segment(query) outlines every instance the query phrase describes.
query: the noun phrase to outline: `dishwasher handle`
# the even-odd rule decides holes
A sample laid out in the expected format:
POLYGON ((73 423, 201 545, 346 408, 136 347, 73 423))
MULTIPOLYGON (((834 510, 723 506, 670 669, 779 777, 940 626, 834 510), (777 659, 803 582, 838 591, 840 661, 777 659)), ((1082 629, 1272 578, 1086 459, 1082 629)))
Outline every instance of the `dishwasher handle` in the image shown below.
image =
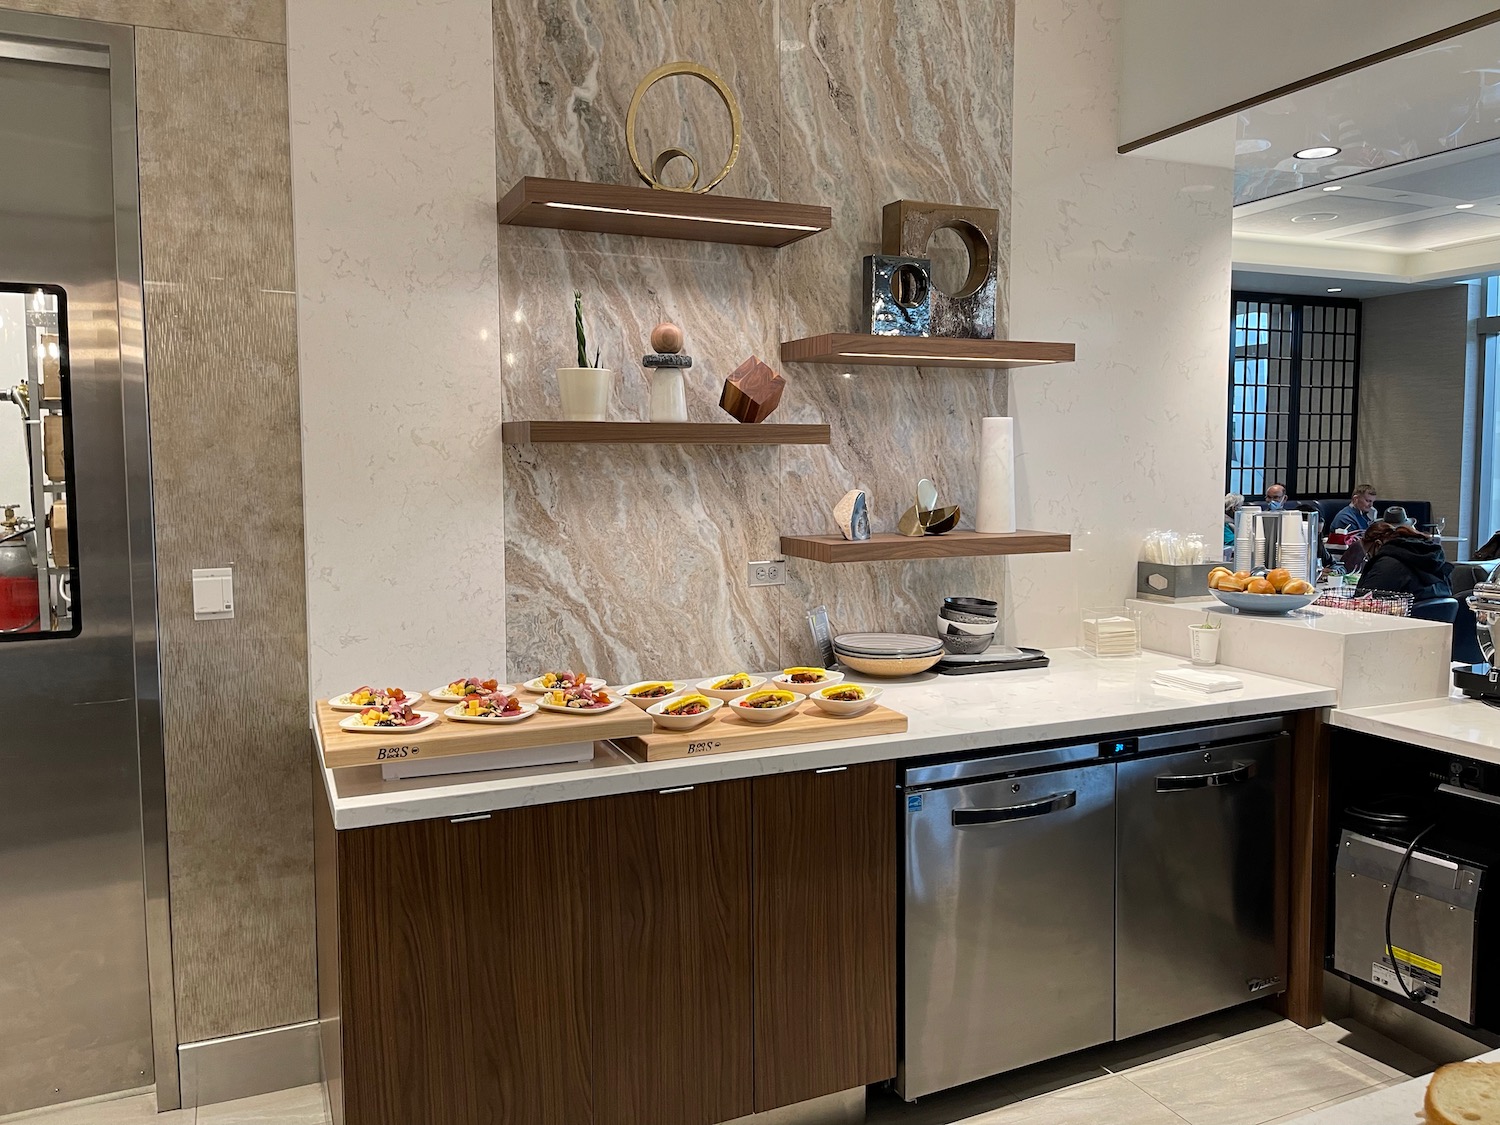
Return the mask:
POLYGON ((1158 793, 1183 791, 1223 786, 1244 782, 1254 778, 1258 772, 1257 764, 1252 761, 1237 763, 1227 770, 1202 774, 1157 776, 1156 781, 1156 789, 1158 793))
POLYGON ((1078 803, 1076 789, 1052 794, 1041 799, 1004 807, 955 809, 952 813, 953 827, 980 826, 1028 819, 1072 808, 1078 803))

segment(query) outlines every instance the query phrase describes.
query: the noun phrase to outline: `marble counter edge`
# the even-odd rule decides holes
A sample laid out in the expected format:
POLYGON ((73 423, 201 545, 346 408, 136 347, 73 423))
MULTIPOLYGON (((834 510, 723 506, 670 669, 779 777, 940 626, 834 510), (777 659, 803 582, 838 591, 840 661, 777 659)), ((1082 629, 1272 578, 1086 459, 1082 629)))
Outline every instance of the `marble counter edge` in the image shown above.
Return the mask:
POLYGON ((1246 672, 1262 683, 1257 694, 1244 694, 1244 690, 1201 697, 1185 691, 1162 697, 1163 706, 1135 708, 1037 724, 999 724, 960 730, 931 730, 646 763, 625 758, 616 764, 558 768, 505 776, 496 771, 465 780, 452 776, 436 783, 416 784, 408 791, 339 795, 333 771, 322 766, 324 786, 333 807, 335 829, 344 830, 422 819, 470 815, 505 809, 637 792, 655 787, 701 784, 764 775, 1076 738, 1090 738, 1167 726, 1216 722, 1281 712, 1331 707, 1336 701, 1335 689, 1246 672), (1280 690, 1264 693, 1266 684, 1280 690))
POLYGON ((1335 727, 1437 751, 1493 763, 1500 763, 1500 713, 1478 701, 1450 695, 1444 698, 1380 705, 1362 708, 1336 708, 1329 711, 1328 724, 1335 727), (1493 730, 1489 741, 1477 741, 1458 730, 1444 731, 1416 722, 1418 716, 1457 718, 1458 725, 1472 726, 1467 720, 1481 721, 1493 730))

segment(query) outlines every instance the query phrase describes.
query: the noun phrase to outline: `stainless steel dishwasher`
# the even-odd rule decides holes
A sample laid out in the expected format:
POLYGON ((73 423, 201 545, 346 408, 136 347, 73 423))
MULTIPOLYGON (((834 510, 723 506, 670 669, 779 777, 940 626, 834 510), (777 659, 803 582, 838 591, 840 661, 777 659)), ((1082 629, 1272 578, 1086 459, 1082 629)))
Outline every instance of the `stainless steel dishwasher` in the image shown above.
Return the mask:
POLYGON ((1277 937, 1285 891, 1285 857, 1279 849, 1277 779, 1288 776, 1278 758, 1291 744, 1279 717, 911 765, 905 771, 905 899, 902 913, 898 1093, 909 1099, 1273 994, 1283 989, 1286 952, 1277 937))
POLYGON ((1098 761, 1098 746, 1091 744, 906 769, 905 903, 902 931, 904 972, 898 1093, 908 1099, 1111 1040, 1113 1029, 1114 824, 1114 763, 1098 761))
POLYGON ((1279 937, 1278 920, 1286 889, 1286 856, 1279 852, 1277 781, 1289 775, 1277 758, 1290 752, 1290 739, 1280 718, 1142 736, 1135 747, 1138 757, 1119 762, 1117 784, 1116 1038, 1122 1039, 1284 991, 1287 953, 1279 937))

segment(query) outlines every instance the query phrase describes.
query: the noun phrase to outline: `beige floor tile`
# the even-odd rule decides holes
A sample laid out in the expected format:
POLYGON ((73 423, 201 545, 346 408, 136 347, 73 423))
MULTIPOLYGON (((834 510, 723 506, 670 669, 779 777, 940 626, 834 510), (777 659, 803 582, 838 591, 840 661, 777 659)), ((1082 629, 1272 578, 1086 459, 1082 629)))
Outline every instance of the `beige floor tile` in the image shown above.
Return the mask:
POLYGON ((142 1094, 128 1097, 73 1104, 63 1107, 36 1110, 0 1118, 2 1125, 195 1125, 192 1109, 158 1114, 154 1094, 142 1094))
POLYGON ((1123 1078, 1112 1075, 1090 1081, 972 1118, 965 1125, 1122 1125, 1183 1125, 1183 1119, 1123 1078))
POLYGON ((1310 1030, 1310 1034, 1324 1041, 1356 1053, 1368 1065, 1384 1073, 1388 1079, 1401 1079, 1426 1075, 1437 1069, 1435 1062, 1354 1020, 1343 1020, 1324 1024, 1310 1030))
MULTIPOLYGON (((1334 1098, 1305 1109, 1297 1110, 1285 1115, 1272 1119, 1263 1125, 1282 1125, 1282 1123, 1295 1121, 1304 1118, 1313 1113, 1338 1104, 1368 1095, 1373 1091, 1366 1089, 1357 1091, 1334 1098)), ((1375 1088, 1383 1088, 1383 1085, 1375 1088)))
POLYGON ((1246 1042, 1264 1035, 1296 1026, 1267 1009, 1254 1005, 1229 1010, 1100 1048, 1101 1062, 1111 1073, 1124 1073, 1136 1067, 1171 1058, 1180 1058, 1246 1042))
POLYGON ((924 1097, 919 1103, 905 1103, 890 1090, 873 1090, 867 1101, 867 1125, 953 1125, 1016 1102, 1020 1097, 1007 1085, 1003 1076, 979 1081, 924 1097))
POLYGON ((1243 1041, 1130 1070, 1128 1079, 1194 1125, 1256 1125, 1382 1084, 1387 1076, 1345 1050, 1291 1026, 1243 1041))
POLYGON ((197 1125, 327 1125, 328 1119, 322 1086, 311 1085, 234 1101, 198 1107, 197 1125))

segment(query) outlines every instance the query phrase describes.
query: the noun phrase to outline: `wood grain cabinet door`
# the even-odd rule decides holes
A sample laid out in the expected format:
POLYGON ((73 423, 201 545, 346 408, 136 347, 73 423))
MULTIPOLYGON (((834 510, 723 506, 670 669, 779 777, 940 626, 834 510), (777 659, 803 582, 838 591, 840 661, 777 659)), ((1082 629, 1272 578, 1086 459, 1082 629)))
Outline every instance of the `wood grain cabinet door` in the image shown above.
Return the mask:
POLYGON ((749 842, 750 781, 735 781, 604 798, 591 803, 595 879, 592 900, 594 1125, 714 1125, 752 1112, 752 993, 749 842))
POLYGON ((473 1093, 467 1035, 466 981, 463 973, 465 877, 463 856, 466 835, 474 826, 436 820, 353 830, 339 833, 341 1023, 343 1040, 345 1116, 348 1125, 411 1125, 442 1122, 466 1125, 473 1120, 473 1093))
POLYGON ((753 782, 752 856, 755 947, 755 1110, 759 1112, 894 1077, 896 1070, 896 942, 898 815, 894 764, 880 763, 834 770, 761 777, 753 782))
POLYGON ((467 919, 465 937, 475 1125, 588 1125, 591 1119, 591 1099, 587 901, 590 876, 587 803, 567 803, 499 811, 489 820, 472 824, 465 851, 467 919))

